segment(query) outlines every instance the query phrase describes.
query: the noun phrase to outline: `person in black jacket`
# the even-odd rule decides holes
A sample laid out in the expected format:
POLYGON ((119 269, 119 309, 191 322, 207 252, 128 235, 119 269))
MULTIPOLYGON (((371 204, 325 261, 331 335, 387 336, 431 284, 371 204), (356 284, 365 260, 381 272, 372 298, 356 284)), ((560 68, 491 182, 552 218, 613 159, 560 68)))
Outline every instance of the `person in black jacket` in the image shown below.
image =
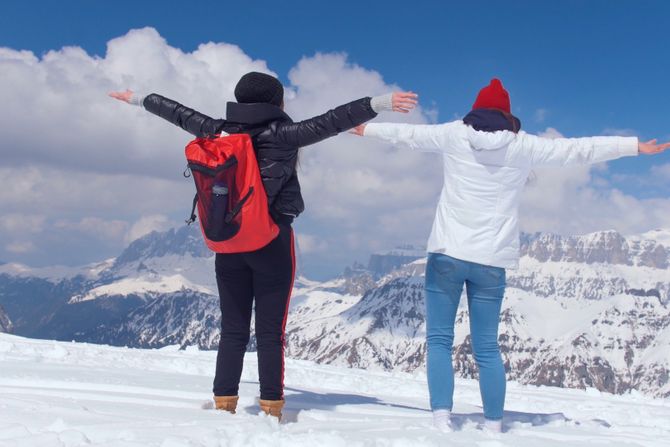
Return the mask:
POLYGON ((214 119, 158 94, 143 97, 130 91, 109 93, 112 97, 144 108, 198 137, 214 136, 223 133, 246 133, 250 135, 256 154, 272 217, 280 229, 279 235, 268 245, 254 252, 216 255, 215 266, 222 318, 222 326, 213 391, 216 408, 235 413, 244 354, 249 340, 252 308, 255 300, 255 325, 259 366, 260 406, 265 413, 280 418, 284 402, 283 390, 285 327, 295 270, 295 260, 292 221, 305 210, 296 169, 299 148, 313 144, 357 126, 373 118, 383 109, 406 113, 416 106, 416 94, 409 92, 399 92, 371 98, 367 97, 342 105, 323 114, 300 122, 293 122, 283 109, 283 87, 277 79, 267 74, 252 72, 243 75, 235 89, 236 102, 228 102, 226 119, 214 119))

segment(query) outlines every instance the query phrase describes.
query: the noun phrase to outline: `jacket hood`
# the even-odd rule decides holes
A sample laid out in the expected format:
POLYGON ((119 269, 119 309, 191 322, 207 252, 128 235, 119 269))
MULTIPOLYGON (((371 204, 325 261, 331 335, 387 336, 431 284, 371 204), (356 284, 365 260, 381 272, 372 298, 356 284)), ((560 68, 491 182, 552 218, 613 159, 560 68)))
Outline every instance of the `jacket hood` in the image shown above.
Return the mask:
POLYGON ((464 124, 468 125, 468 138, 471 145, 475 150, 495 150, 509 145, 514 139, 521 126, 520 120, 514 116, 497 109, 477 109, 468 113, 463 119, 464 124))
POLYGON ((475 150, 493 150, 500 149, 509 145, 516 139, 517 134, 511 131, 505 130, 492 132, 484 131, 478 131, 468 125, 467 136, 471 146, 475 150))
POLYGON ((292 122, 291 118, 279 107, 268 103, 247 103, 227 102, 226 120, 233 122, 253 126, 265 124, 274 121, 287 121, 292 122))

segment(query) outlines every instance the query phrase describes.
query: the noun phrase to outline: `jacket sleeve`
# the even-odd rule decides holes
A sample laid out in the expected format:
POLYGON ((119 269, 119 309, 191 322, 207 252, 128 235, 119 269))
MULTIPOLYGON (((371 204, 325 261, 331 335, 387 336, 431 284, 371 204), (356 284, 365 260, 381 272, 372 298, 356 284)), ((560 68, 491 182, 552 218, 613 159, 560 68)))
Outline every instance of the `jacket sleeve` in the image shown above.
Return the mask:
POLYGON ((524 133, 520 133, 519 143, 521 151, 529 158, 532 166, 562 166, 597 163, 615 159, 626 156, 633 156, 638 154, 638 139, 634 137, 597 137, 575 138, 562 138, 550 139, 524 133))
POLYGON ((396 123, 370 123, 365 126, 364 135, 376 137, 389 142, 395 145, 402 145, 410 148, 416 150, 432 152, 445 152, 449 149, 453 123, 448 123, 432 125, 423 125, 396 123))
POLYGON ((185 106, 175 101, 157 94, 150 94, 143 99, 143 107, 148 111, 180 127, 190 133, 198 137, 204 137, 219 134, 225 123, 224 119, 214 119, 210 117, 185 106))
POLYGON ((337 134, 351 129, 377 116, 370 104, 370 98, 366 97, 340 106, 323 114, 300 122, 278 125, 275 130, 278 140, 292 147, 302 147, 314 144, 337 134))

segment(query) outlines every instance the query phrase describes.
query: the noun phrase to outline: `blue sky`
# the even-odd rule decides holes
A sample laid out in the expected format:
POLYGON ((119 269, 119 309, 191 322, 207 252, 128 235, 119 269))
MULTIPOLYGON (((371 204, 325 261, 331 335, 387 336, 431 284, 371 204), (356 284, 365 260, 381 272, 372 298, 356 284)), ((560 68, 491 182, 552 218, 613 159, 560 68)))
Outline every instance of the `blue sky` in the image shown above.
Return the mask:
MULTIPOLYGON (((288 74, 303 57, 312 57, 317 53, 346 53, 349 62, 381 74, 384 82, 416 91, 425 107, 437 109, 439 122, 457 118, 469 109, 476 93, 493 76, 501 78, 511 94, 514 113, 520 117, 526 130, 537 134, 551 127, 570 137, 609 133, 635 134, 645 138, 670 139, 670 113, 666 104, 670 94, 667 19, 670 14, 670 3, 662 1, 509 1, 449 2, 445 1, 383 2, 250 1, 246 2, 183 1, 103 2, 82 1, 2 2, 0 18, 0 47, 29 50, 39 56, 64 46, 79 46, 90 54, 105 57, 107 43, 135 28, 154 27, 170 46, 190 53, 207 41, 237 44, 249 58, 264 61, 288 85, 288 74)), ((594 171, 592 188, 608 190, 614 188, 639 199, 667 199, 670 195, 670 179, 653 180, 652 176, 666 173, 653 168, 670 164, 670 153, 659 156, 619 160, 609 163, 607 171, 594 171)), ((322 259, 317 275, 329 270, 322 259)), ((31 263, 37 260, 26 255, 21 259, 31 263)), ((12 256, 0 250, 0 259, 12 256)), ((75 257, 65 262, 76 263, 75 257)))

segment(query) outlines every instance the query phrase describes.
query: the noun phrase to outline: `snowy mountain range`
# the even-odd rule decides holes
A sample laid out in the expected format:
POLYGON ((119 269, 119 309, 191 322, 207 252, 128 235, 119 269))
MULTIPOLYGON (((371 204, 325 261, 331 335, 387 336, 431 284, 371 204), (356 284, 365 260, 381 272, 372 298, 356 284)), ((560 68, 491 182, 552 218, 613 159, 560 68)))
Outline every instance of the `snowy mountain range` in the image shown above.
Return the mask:
MULTIPOLYGON (((529 384, 584 388, 591 387, 616 394, 635 390, 656 396, 670 396, 670 230, 659 230, 627 238, 613 230, 569 237, 550 234, 523 235, 520 269, 508 272, 508 285, 501 322, 500 339, 509 379, 529 384)), ((168 345, 196 345, 204 349, 214 349, 218 342, 219 311, 212 256, 202 242, 197 229, 186 227, 162 233, 152 233, 132 243, 119 257, 79 269, 63 268, 33 269, 12 263, 0 265, 0 305, 4 307, 17 335, 62 340, 73 340, 137 347, 162 347, 168 345)), ((349 268, 341 278, 319 283, 300 278, 296 281, 287 330, 287 354, 294 358, 342 366, 391 371, 420 372, 425 369, 425 322, 422 288, 426 257, 408 247, 373 256, 367 267, 360 265, 349 268)), ((477 371, 472 357, 466 308, 459 311, 454 351, 456 369, 461 377, 476 377, 477 371)))

